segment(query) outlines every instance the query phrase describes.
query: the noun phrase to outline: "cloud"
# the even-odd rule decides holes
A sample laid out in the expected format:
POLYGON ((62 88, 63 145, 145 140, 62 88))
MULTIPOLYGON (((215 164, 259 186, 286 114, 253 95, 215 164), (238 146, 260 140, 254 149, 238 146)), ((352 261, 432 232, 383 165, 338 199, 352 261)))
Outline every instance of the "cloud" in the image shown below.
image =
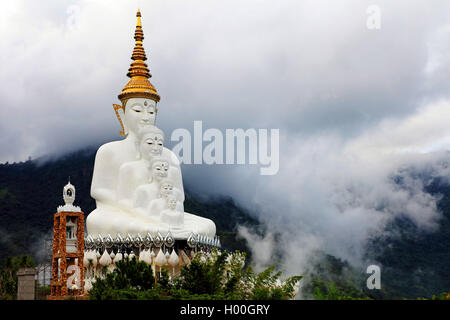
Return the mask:
POLYGON ((261 272, 266 268, 273 265, 273 257, 275 246, 274 235, 270 231, 263 236, 258 235, 254 233, 246 227, 242 226, 238 226, 238 232, 239 236, 246 240, 250 245, 253 252, 259 253, 253 258, 254 268, 256 272, 261 272))
MULTIPOLYGON (((357 135, 365 126, 373 124, 390 115, 405 116, 417 106, 418 98, 426 94, 449 95, 443 86, 429 86, 441 80, 449 63, 443 56, 447 22, 443 13, 448 5, 444 0, 431 8, 425 0, 412 6, 406 1, 380 2, 383 21, 381 31, 370 31, 366 27, 368 1, 348 1, 333 5, 328 1, 282 1, 270 4, 261 1, 237 2, 215 2, 207 5, 195 3, 154 1, 150 4, 141 4, 146 47, 153 82, 162 96, 158 124, 167 131, 186 126, 186 120, 204 120, 209 127, 228 128, 246 127, 279 128, 291 134, 305 134, 331 129, 340 131, 345 136, 357 135)), ((116 97, 125 83, 132 49, 137 1, 48 1, 44 7, 31 1, 19 0, 5 6, 0 31, 3 44, 1 50, 0 92, 2 96, 0 128, 2 134, 0 161, 15 161, 108 140, 120 138, 118 124, 110 105, 118 102, 116 97)))
MULTIPOLYGON (((428 182, 422 176, 450 178, 448 165, 449 157, 448 151, 425 152, 438 141, 450 137, 447 115, 450 109, 450 101, 440 101, 419 109, 411 115, 402 119, 386 119, 352 139, 343 139, 339 135, 330 133, 300 138, 290 137, 285 140, 292 151, 284 154, 279 175, 270 178, 270 182, 260 179, 258 185, 235 194, 243 204, 253 196, 261 218, 273 233, 280 234, 279 248, 284 254, 283 267, 291 273, 303 272, 308 266, 308 255, 319 249, 345 259, 361 268, 368 238, 383 231, 386 223, 396 217, 407 217, 423 230, 433 231, 440 216, 436 206, 438 198, 427 193, 424 188, 428 182)), ((266 251, 258 246, 261 240, 244 233, 243 237, 248 241, 256 256, 264 256, 266 251)))

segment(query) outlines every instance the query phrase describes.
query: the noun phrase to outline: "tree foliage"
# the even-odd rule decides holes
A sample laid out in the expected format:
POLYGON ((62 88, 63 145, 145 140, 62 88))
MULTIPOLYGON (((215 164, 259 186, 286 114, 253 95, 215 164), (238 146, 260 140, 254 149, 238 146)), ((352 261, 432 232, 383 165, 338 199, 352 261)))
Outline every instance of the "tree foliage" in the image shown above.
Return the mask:
POLYGON ((97 278, 90 292, 90 298, 98 300, 121 299, 137 299, 136 293, 139 292, 149 290, 153 288, 154 284, 154 278, 151 266, 150 266, 143 262, 138 262, 135 257, 131 260, 127 259, 117 262, 114 271, 109 273, 105 272, 104 271, 102 276, 97 278))
POLYGON ((197 254, 190 264, 183 266, 178 276, 169 279, 167 271, 163 269, 162 273, 158 275, 156 285, 151 266, 139 261, 135 258, 119 262, 114 271, 96 279, 89 294, 90 299, 97 300, 134 299, 176 299, 205 300, 216 299, 251 300, 290 299, 294 298, 297 284, 302 277, 297 275, 281 281, 281 272, 276 272, 273 266, 258 274, 253 271, 251 265, 244 268, 245 262, 245 254, 238 252, 231 254, 225 251, 221 253, 215 250, 209 256, 202 253, 197 254))
POLYGON ((346 286, 347 287, 343 287, 337 284, 333 281, 329 282, 319 279, 313 279, 311 285, 313 288, 313 296, 315 300, 371 300, 371 298, 363 293, 363 292, 355 288, 346 286))
POLYGON ((13 300, 17 298, 17 284, 18 282, 17 273, 20 268, 34 268, 35 266, 34 260, 30 256, 24 255, 16 257, 7 257, 5 260, 1 270, 0 271, 0 299, 5 300, 13 300))

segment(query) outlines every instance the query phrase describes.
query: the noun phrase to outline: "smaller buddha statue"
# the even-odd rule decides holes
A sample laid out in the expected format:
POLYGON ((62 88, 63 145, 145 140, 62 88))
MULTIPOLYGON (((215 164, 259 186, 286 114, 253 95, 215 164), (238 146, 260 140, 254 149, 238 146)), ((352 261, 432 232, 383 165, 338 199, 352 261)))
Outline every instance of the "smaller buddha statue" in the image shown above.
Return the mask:
MULTIPOLYGON (((133 201, 133 207, 135 208, 146 209, 151 201, 158 198, 160 194, 161 184, 161 180, 168 177, 169 162, 163 158, 159 157, 152 160, 150 166, 150 181, 137 187, 135 190, 133 201)), ((159 216, 159 212, 148 212, 147 214, 150 216, 159 216)))
POLYGON ((175 197, 176 201, 176 210, 183 213, 184 211, 184 207, 182 202, 178 200, 180 196, 177 194, 181 191, 173 187, 173 183, 169 180, 162 180, 160 183, 160 190, 157 198, 152 200, 147 207, 146 212, 150 215, 155 216, 155 215, 159 217, 161 212, 167 208, 167 201, 166 199, 169 195, 175 197))
MULTIPOLYGON (((161 130, 154 126, 147 129, 141 130, 136 143, 138 152, 136 156, 139 160, 126 162, 119 167, 119 175, 116 194, 119 205, 125 210, 132 210, 134 206, 133 201, 137 188, 141 185, 149 184, 153 181, 167 176, 169 163, 161 156, 163 148, 164 135, 161 130), (155 162, 153 171, 149 170, 153 162, 155 162), (153 161, 158 158, 160 161, 153 161)), ((155 198, 158 191, 159 193, 159 186, 155 186, 155 198)))
POLYGON ((169 225, 169 228, 180 229, 183 227, 184 223, 184 213, 177 210, 176 211, 177 204, 177 200, 174 195, 168 195, 166 198, 167 208, 161 212, 160 217, 161 222, 165 223, 169 225))

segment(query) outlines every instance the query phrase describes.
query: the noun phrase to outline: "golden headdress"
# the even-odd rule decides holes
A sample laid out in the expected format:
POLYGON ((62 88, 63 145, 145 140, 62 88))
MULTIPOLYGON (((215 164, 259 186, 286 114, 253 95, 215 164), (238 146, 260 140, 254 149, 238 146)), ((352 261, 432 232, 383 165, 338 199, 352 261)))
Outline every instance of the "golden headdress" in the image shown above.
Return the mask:
POLYGON ((155 88, 150 82, 149 79, 151 75, 147 65, 145 62, 147 59, 143 45, 143 40, 144 38, 141 21, 141 14, 138 9, 137 16, 137 22, 134 39, 136 40, 135 45, 131 59, 133 60, 128 71, 127 75, 130 79, 118 96, 122 103, 122 107, 125 108, 126 101, 130 98, 135 98, 139 97, 152 99, 156 102, 160 102, 160 97, 155 88))

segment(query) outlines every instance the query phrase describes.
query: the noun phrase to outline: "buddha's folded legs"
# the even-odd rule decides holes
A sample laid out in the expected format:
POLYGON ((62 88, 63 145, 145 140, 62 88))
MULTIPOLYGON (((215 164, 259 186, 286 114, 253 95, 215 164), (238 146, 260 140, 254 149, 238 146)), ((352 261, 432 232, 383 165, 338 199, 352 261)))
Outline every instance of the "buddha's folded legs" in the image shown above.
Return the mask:
POLYGON ((189 213, 185 212, 184 219, 184 229, 191 230, 196 233, 199 234, 211 237, 214 237, 216 233, 216 228, 215 224, 212 220, 202 217, 189 213))
POLYGON ((184 226, 180 229, 172 229, 169 225, 162 223, 155 223, 155 221, 147 220, 135 215, 121 211, 115 208, 102 206, 94 210, 87 218, 87 228, 88 234, 95 238, 99 235, 105 236, 109 234, 114 238, 119 234, 125 236, 128 234, 134 236, 138 234, 145 235, 149 232, 152 234, 159 232, 164 235, 170 230, 174 237, 178 239, 184 239, 188 237, 191 232, 207 236, 214 237, 216 230, 216 226, 212 220, 194 215, 189 213, 184 212, 184 226))
POLYGON ((140 218, 114 208, 102 207, 103 208, 98 208, 89 214, 86 223, 88 234, 94 237, 100 235, 105 236, 109 234, 115 238, 119 233, 123 236, 128 234, 135 235, 139 233, 142 234, 153 231, 154 227, 151 221, 145 221, 140 218))

